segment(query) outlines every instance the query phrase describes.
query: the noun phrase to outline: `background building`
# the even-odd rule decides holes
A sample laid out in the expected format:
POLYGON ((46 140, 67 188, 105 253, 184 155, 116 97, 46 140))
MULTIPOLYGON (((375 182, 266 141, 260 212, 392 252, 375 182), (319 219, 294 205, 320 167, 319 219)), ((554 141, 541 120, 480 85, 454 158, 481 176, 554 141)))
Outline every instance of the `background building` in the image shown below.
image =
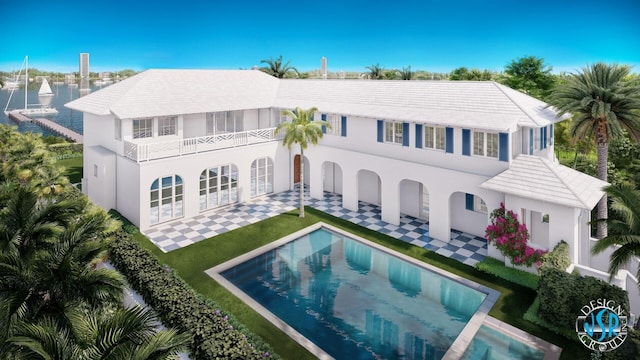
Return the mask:
POLYGON ((89 53, 80 53, 79 60, 79 75, 81 79, 88 79, 89 77, 89 53))

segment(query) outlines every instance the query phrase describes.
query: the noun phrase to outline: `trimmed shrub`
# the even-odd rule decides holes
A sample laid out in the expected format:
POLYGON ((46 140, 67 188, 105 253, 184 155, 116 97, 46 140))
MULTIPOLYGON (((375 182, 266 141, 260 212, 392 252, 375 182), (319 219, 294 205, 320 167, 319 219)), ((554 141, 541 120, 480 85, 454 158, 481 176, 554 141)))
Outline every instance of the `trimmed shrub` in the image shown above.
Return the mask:
POLYGON ((547 269, 551 268, 559 270, 564 271, 570 266, 571 262, 569 256, 569 245, 564 241, 562 241, 556 245, 552 251, 543 255, 542 259, 542 263, 539 269, 538 268, 539 273, 547 269))
POLYGON ((539 277, 537 275, 533 274, 507 266, 501 261, 488 257, 476 264, 476 268, 482 271, 496 276, 514 283, 536 290, 538 286, 539 277))
POLYGON ((627 292, 620 288, 593 277, 571 274, 552 268, 548 268, 541 272, 538 293, 540 304, 538 315, 542 320, 563 329, 574 329, 577 317, 581 315, 581 308, 593 300, 601 298, 614 301, 628 311, 630 310, 627 292))
POLYGON ((63 159, 70 158, 81 157, 83 153, 83 144, 65 142, 63 143, 57 143, 49 145, 48 148, 49 151, 54 154, 57 159, 63 159))
POLYGON ((222 313, 214 302, 204 299, 173 273, 170 268, 163 266, 151 252, 140 247, 129 234, 119 230, 110 248, 110 259, 114 266, 128 279, 129 283, 159 315, 165 325, 179 329, 192 335, 192 342, 190 346, 191 359, 262 359, 266 357, 279 359, 273 352, 269 345, 253 334, 229 315, 222 313))
POLYGON ((125 217, 116 210, 111 208, 108 212, 111 217, 121 222, 122 224, 122 228, 126 233, 131 234, 135 234, 139 232, 139 229, 125 217))

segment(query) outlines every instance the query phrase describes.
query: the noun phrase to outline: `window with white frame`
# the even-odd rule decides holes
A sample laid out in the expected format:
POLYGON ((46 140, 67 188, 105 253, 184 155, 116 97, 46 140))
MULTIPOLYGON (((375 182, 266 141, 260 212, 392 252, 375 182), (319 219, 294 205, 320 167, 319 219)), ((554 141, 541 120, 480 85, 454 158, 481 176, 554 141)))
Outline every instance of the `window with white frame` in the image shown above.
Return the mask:
POLYGON ((158 117, 158 136, 177 135, 177 116, 167 116, 165 117, 158 117))
POLYGON ((147 118, 143 119, 135 119, 132 121, 133 125, 133 138, 135 139, 144 138, 148 138, 153 136, 153 118, 147 118))
POLYGON ((488 209, 486 204, 482 198, 478 196, 474 196, 474 211, 486 214, 488 213, 488 209))
POLYGON ((183 216, 184 203, 183 202, 183 185, 182 178, 176 174, 172 176, 167 176, 154 180, 150 188, 150 223, 153 224, 183 216))
POLYGON ((238 202, 238 174, 237 167, 231 163, 227 165, 216 166, 205 169, 200 176, 200 210, 202 211, 231 203, 238 202))
POLYGON ((493 133, 483 132, 473 131, 473 155, 490 157, 497 159, 499 154, 499 133, 493 133))
POLYGON ((250 194, 252 197, 274 192, 273 191, 273 161, 268 157, 262 157, 253 161, 251 167, 251 190, 250 194))
POLYGON ((446 148, 446 129, 443 127, 438 127, 424 126, 424 147, 430 149, 445 150, 446 148))
POLYGON ((122 123, 120 118, 115 118, 114 121, 114 138, 117 140, 121 140, 122 136, 121 133, 121 129, 122 123))
POLYGON ((386 121, 384 122, 385 130, 385 142, 401 144, 403 143, 403 124, 400 122, 396 122, 386 121))
POLYGON ((336 135, 340 136, 341 135, 342 127, 341 128, 342 123, 342 119, 340 115, 334 115, 331 114, 327 115, 327 120, 326 120, 330 126, 331 127, 327 127, 326 132, 327 134, 336 135))
POLYGON ((207 135, 213 135, 238 132, 243 130, 243 117, 244 113, 241 109, 240 111, 224 111, 212 113, 207 113, 206 126, 207 135))

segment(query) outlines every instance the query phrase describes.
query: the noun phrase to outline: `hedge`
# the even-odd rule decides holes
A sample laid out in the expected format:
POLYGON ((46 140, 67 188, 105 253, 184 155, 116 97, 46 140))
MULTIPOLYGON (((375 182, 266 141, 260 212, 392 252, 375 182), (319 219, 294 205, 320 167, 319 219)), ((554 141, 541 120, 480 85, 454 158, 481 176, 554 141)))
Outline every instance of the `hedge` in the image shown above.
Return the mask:
POLYGON ((538 286, 539 276, 511 267, 505 266, 504 262, 498 260, 490 257, 488 257, 476 264, 477 269, 525 287, 536 290, 538 286))
POLYGON ((179 278, 167 267, 163 266, 151 252, 140 247, 130 234, 120 231, 114 236, 109 253, 111 262, 128 280, 130 284, 158 314, 166 326, 173 327, 192 335, 192 342, 190 346, 190 355, 192 359, 262 359, 266 357, 278 359, 269 345, 248 330, 231 316, 223 313, 213 301, 204 299, 179 278))
POLYGON ((545 254, 542 259, 542 263, 538 270, 540 273, 545 270, 551 268, 559 270, 564 271, 570 266, 571 262, 569 255, 569 246, 565 241, 561 241, 555 246, 553 250, 545 254))
POLYGON ((127 233, 133 235, 139 232, 139 229, 125 217, 118 212, 117 210, 111 209, 108 212, 111 217, 121 222, 122 224, 122 229, 127 233))
POLYGON ((83 153, 83 144, 64 142, 66 143, 58 143, 52 144, 48 146, 48 150, 55 155, 57 159, 64 159, 68 158, 81 157, 83 153))
POLYGON ((538 315, 542 320, 564 329, 574 329, 576 319, 581 313, 580 309, 591 301, 601 298, 614 301, 625 309, 630 310, 627 292, 620 288, 593 277, 570 274, 558 269, 549 268, 542 271, 539 283, 538 296, 540 300, 538 315))

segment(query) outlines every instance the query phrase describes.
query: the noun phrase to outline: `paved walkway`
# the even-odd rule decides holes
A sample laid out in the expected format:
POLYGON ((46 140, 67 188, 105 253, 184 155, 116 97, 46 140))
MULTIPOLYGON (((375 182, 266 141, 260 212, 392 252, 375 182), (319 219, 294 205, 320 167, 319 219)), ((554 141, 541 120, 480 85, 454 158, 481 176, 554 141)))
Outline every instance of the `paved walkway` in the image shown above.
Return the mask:
MULTIPOLYGON (((452 229, 451 239, 448 243, 429 237, 429 226, 427 221, 406 215, 401 215, 399 227, 380 220, 380 206, 360 202, 358 211, 351 211, 342 207, 342 195, 325 192, 324 200, 310 199, 307 191, 305 198, 306 205, 362 226, 457 260, 471 266, 484 259, 487 255, 486 239, 452 229)), ((250 202, 231 205, 191 218, 158 225, 144 232, 147 237, 165 253, 237 228, 257 222, 297 208, 299 201, 299 190, 292 190, 255 199, 250 202)))

